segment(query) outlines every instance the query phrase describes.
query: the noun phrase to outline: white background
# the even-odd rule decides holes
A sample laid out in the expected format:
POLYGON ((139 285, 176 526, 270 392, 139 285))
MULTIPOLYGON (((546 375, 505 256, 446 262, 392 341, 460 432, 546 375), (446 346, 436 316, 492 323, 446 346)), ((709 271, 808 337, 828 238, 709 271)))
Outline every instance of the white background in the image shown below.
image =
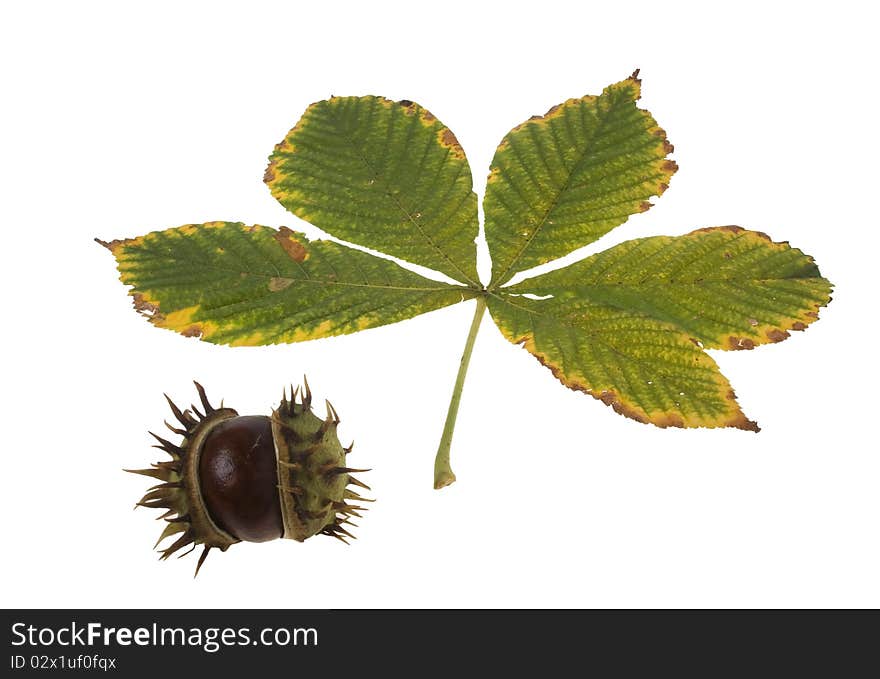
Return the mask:
POLYGON ((2 212, 2 565, 0 604, 5 607, 880 607, 880 464, 876 446, 877 328, 877 60, 867 3, 725 3, 721 9, 670 3, 560 3, 535 3, 141 3, 6 3, 0 17, 2 212), (476 345, 452 451, 459 482, 440 492, 432 490, 432 462, 472 309, 472 302, 362 334, 296 345, 231 350, 155 329, 133 312, 109 253, 93 242, 206 220, 238 220, 318 232, 277 205, 260 179, 269 153, 310 103, 332 94, 376 94, 419 101, 453 129, 469 156, 479 196, 496 143, 510 127, 566 98, 595 92, 641 67, 644 105, 668 132, 680 170, 653 210, 637 216, 577 256, 635 237, 731 223, 762 230, 813 255, 836 286, 834 302, 807 332, 751 352, 714 353, 745 408, 764 431, 660 430, 622 418, 595 400, 563 388, 526 352, 504 341, 487 317, 476 345), (161 527, 150 510, 131 511, 149 481, 120 471, 162 458, 147 434, 169 416, 162 392, 185 404, 194 400, 193 378, 244 414, 269 414, 283 386, 307 373, 318 398, 330 398, 342 416, 341 435, 357 441, 351 464, 368 467, 376 501, 349 548, 329 538, 241 545, 211 556, 197 580, 191 578, 196 556, 159 563, 150 549, 161 527))

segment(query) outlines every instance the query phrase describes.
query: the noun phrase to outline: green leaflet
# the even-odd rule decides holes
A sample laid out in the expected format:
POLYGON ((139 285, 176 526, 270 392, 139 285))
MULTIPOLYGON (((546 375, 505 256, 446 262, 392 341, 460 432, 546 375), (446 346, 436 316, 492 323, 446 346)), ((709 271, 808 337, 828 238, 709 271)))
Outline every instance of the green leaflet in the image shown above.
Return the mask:
POLYGON ((303 235, 282 227, 279 231, 263 226, 228 222, 214 222, 200 225, 188 225, 106 244, 116 257, 122 282, 130 286, 136 309, 146 314, 155 325, 215 343, 235 345, 258 345, 301 341, 341 334, 392 323, 461 301, 473 295, 470 291, 423 278, 390 261, 329 241, 308 241, 303 235))
POLYGON ((273 195, 290 211, 334 236, 443 272, 461 282, 478 286, 475 239, 478 233, 477 203, 468 162, 453 133, 425 109, 407 100, 395 103, 379 96, 335 97, 311 105, 301 119, 274 151, 264 178, 273 195))
POLYGON ((785 243, 775 243, 765 234, 731 226, 701 229, 679 237, 658 236, 628 241, 562 269, 532 278, 504 290, 510 293, 529 293, 601 304, 672 325, 708 348, 727 349, 750 349, 757 345, 787 339, 790 330, 803 330, 818 317, 818 309, 830 301, 831 283, 821 276, 812 258, 785 243))
POLYGON ((560 257, 599 238, 632 215, 650 208, 647 198, 663 193, 678 165, 665 157, 674 149, 650 114, 635 107, 640 94, 640 81, 634 76, 606 88, 601 95, 572 99, 550 109, 544 116, 534 117, 510 131, 501 142, 492 162, 484 199, 485 233, 493 264, 490 288, 501 286, 516 273, 560 257))
POLYGON ((757 425, 744 416, 737 403, 732 388, 713 360, 684 334, 669 324, 602 304, 574 298, 538 300, 502 294, 489 297, 489 311, 504 336, 514 344, 521 344, 568 387, 587 393, 611 406, 618 412, 639 421, 666 427, 733 427, 757 431, 757 425))

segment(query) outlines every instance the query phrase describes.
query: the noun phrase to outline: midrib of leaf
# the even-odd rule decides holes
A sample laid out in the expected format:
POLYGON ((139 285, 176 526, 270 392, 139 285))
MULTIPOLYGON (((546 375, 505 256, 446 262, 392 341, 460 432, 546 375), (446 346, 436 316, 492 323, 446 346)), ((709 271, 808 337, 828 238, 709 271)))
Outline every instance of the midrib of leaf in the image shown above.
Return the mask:
MULTIPOLYGON (((709 250, 702 252, 698 252, 689 260, 683 263, 679 263, 679 268, 685 270, 693 264, 721 250, 734 244, 744 238, 743 234, 739 234, 737 237, 727 241, 722 240, 709 250)), ((600 277, 616 266, 620 266, 620 262, 616 262, 611 260, 605 268, 596 273, 596 277, 600 277)), ((650 243, 650 237, 644 239, 632 250, 628 253, 627 258, 632 258, 639 248, 650 243)), ((654 260, 663 258, 660 256, 664 251, 674 247, 674 241, 670 240, 663 249, 653 255, 654 260)), ((718 278, 710 280, 723 281, 731 280, 733 279, 718 278)), ((757 246, 751 250, 744 251, 746 254, 751 251, 759 250, 757 246)), ((782 251, 773 256, 782 256, 782 251)), ((705 277, 700 280, 707 280, 705 277)), ((774 280, 772 279, 762 279, 765 280, 774 280)), ((591 285, 600 285, 598 284, 588 284, 591 285)))
MULTIPOLYGON (((678 262, 678 271, 686 270, 695 263, 708 258, 719 251, 732 246, 748 237, 748 232, 744 230, 729 241, 721 240, 709 250, 696 252, 693 257, 685 262, 678 262)), ((761 244, 756 244, 752 247, 738 253, 737 257, 741 260, 747 259, 748 255, 755 253, 761 254, 762 248, 761 244)), ((654 259, 662 259, 662 253, 675 247, 675 241, 676 237, 672 237, 664 247, 653 255, 654 259)), ((764 267, 775 258, 784 258, 789 256, 788 251, 784 250, 779 250, 763 260, 764 267)), ((732 276, 725 278, 714 277, 710 274, 694 280, 693 282, 709 280, 720 282, 731 281, 736 279, 732 276)), ((620 267, 620 262, 611 260, 605 268, 598 272, 595 276, 600 277, 616 266, 620 267)), ((651 237, 642 239, 641 243, 627 254, 627 258, 633 257, 640 247, 650 243, 651 237)), ((791 280, 791 277, 762 278, 746 279, 752 281, 791 280)), ((806 276, 805 278, 818 278, 822 276, 806 276)), ((681 237, 689 237, 689 233, 681 237)))
POLYGON ((409 292, 435 292, 439 290, 471 290, 467 287, 462 285, 447 285, 430 288, 414 288, 397 285, 378 285, 371 283, 349 283, 345 281, 326 281, 308 277, 304 278, 292 278, 288 276, 274 275, 247 270, 231 269, 221 266, 204 265, 200 264, 203 268, 212 271, 224 271, 235 274, 244 274, 261 278, 270 279, 274 278, 295 283, 310 283, 314 285, 342 285, 352 288, 368 288, 372 290, 399 290, 409 292))
POLYGON ((268 274, 245 271, 238 271, 234 269, 228 269, 221 267, 205 267, 219 271, 227 271, 233 273, 243 273, 260 278, 269 279, 278 279, 288 281, 295 283, 307 283, 315 285, 337 286, 341 286, 382 290, 411 291, 417 292, 446 291, 453 289, 470 290, 465 286, 458 286, 452 285, 433 287, 410 287, 372 284, 366 283, 353 283, 341 281, 328 281, 318 280, 311 278, 300 279, 287 276, 272 276, 268 274))
POLYGON ((529 247, 536 236, 546 223, 549 216, 558 204, 561 197, 570 187, 573 178, 586 162, 592 144, 606 123, 607 115, 618 106, 612 105, 604 115, 598 113, 599 123, 585 144, 582 152, 569 173, 564 184, 557 190, 552 202, 546 210, 534 231, 519 249, 497 280, 490 283, 489 290, 495 290, 506 281, 508 274, 518 260, 529 247))
POLYGON ((466 290, 473 289, 466 286, 447 284, 435 287, 414 287, 383 285, 364 283, 353 283, 342 281, 328 281, 311 278, 303 271, 305 278, 296 278, 279 274, 275 275, 259 272, 255 272, 244 268, 238 269, 223 267, 184 257, 177 257, 181 261, 199 265, 203 269, 214 271, 227 272, 233 274, 242 274, 267 279, 278 279, 290 281, 294 283, 308 283, 316 285, 334 285, 382 290, 412 291, 416 292, 447 291, 451 289, 466 290))
MULTIPOLYGON (((606 347, 623 362, 638 365, 644 368, 656 371, 658 375, 669 381, 673 386, 674 392, 684 391, 687 387, 677 382, 676 377, 664 371, 657 371, 656 367, 637 357, 625 354, 615 345, 603 338, 602 333, 595 330, 585 329, 572 322, 568 317, 551 314, 543 314, 515 303, 508 297, 489 292, 488 294, 502 302, 507 304, 528 314, 530 318, 537 317, 548 317, 566 327, 569 333, 587 334, 598 343, 606 347)), ((694 402, 701 415, 707 411, 700 411, 697 401, 694 402)), ((532 332, 534 337, 536 332, 532 321, 532 332)), ((664 388, 670 396, 674 396, 665 386, 664 388)), ((614 306, 619 310, 626 311, 630 310, 614 306)), ((697 381, 707 383, 699 378, 693 378, 697 381)), ((668 331, 675 331, 675 327, 670 327, 668 331)), ((621 372, 620 378, 625 379, 621 372)), ((660 332, 659 328, 653 332, 660 332)))
MULTIPOLYGON (((341 135, 356 153, 375 181, 379 182, 385 194, 393 203, 398 210, 404 215, 432 249, 446 261, 469 283, 469 287, 476 289, 480 288, 479 284, 471 279, 430 236, 423 228, 416 218, 407 210, 390 190, 386 181, 372 165, 357 142, 349 135, 339 121, 338 113, 331 108, 330 117, 334 125, 341 135)), ((391 119, 393 122, 396 109, 392 108, 391 119)), ((392 126, 389 122, 389 134, 392 126)), ((446 154, 447 158, 449 154, 448 148, 446 154)), ((374 103, 370 115, 375 107, 374 103)))

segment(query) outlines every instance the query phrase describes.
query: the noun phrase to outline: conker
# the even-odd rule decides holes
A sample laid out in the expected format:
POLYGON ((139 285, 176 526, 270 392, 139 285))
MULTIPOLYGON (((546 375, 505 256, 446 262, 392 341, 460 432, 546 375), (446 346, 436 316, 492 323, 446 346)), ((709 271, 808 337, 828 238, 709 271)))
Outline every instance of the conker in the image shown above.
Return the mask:
POLYGON ((156 435, 157 447, 170 455, 172 460, 153 463, 150 469, 125 470, 159 479, 160 483, 150 488, 137 505, 167 510, 161 517, 168 522, 156 545, 172 535, 180 534, 170 546, 161 550, 161 559, 166 559, 183 547, 204 545, 196 567, 196 575, 213 547, 223 551, 236 542, 262 542, 283 537, 300 541, 319 533, 345 541, 353 536, 343 527, 366 508, 354 503, 369 502, 348 486, 369 487, 351 475, 361 471, 347 467, 344 460, 353 447, 343 448, 336 433, 340 420, 333 406, 326 401, 327 415, 322 421, 311 409, 312 394, 306 379, 302 391, 292 388, 289 400, 286 390, 278 408, 269 416, 242 416, 228 407, 213 408, 201 384, 195 383, 204 413, 195 406, 182 411, 166 396, 172 411, 182 428, 165 424, 184 439, 177 445, 156 435))

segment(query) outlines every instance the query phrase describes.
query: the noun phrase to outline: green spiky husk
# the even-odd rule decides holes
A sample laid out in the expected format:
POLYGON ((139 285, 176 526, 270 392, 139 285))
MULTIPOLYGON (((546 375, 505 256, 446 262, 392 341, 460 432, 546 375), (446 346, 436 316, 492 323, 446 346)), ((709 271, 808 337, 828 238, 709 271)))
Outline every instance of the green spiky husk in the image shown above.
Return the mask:
POLYGON ((312 396, 306 380, 301 399, 297 401, 298 390, 293 391, 290 401, 285 395, 278 409, 272 413, 272 427, 278 463, 279 487, 285 538, 302 541, 318 533, 329 535, 345 542, 345 537, 354 537, 345 529, 344 524, 351 524, 350 516, 358 516, 364 508, 354 503, 367 500, 346 487, 350 484, 366 487, 350 475, 354 472, 362 471, 345 466, 345 458, 351 448, 344 448, 338 439, 337 430, 339 418, 332 406, 327 402, 327 417, 322 420, 311 411, 312 396))
POLYGON ((224 551, 238 540, 218 527, 209 516, 199 490, 198 475, 198 459, 202 443, 207 435, 219 422, 239 416, 234 409, 221 407, 217 410, 211 405, 202 386, 195 382, 204 413, 193 405, 191 409, 181 410, 165 395, 173 414, 183 428, 164 423, 173 432, 184 437, 179 446, 150 432, 158 442, 154 447, 164 451, 171 456, 172 460, 153 463, 150 469, 132 470, 127 471, 155 478, 163 482, 150 488, 136 505, 167 510, 159 518, 167 522, 155 546, 170 536, 180 534, 172 544, 160 550, 160 559, 165 560, 182 548, 192 545, 188 553, 200 545, 204 545, 195 570, 197 574, 211 549, 216 548, 224 551))

